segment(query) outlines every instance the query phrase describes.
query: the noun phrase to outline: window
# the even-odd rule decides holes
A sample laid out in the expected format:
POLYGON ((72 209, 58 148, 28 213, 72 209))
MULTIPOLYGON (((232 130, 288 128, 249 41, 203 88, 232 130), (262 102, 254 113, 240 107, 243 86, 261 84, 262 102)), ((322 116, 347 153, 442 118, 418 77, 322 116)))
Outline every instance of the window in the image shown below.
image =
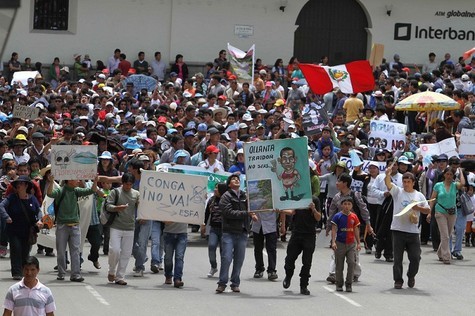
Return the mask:
POLYGON ((33 29, 38 30, 50 30, 67 31, 69 26, 69 0, 34 0, 33 17, 33 29))

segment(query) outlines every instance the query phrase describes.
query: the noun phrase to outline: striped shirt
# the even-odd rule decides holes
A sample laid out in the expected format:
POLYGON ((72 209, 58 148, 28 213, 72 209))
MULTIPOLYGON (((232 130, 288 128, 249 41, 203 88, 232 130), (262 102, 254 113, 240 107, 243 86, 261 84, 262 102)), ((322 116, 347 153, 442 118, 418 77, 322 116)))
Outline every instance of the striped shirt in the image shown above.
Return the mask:
POLYGON ((52 293, 50 289, 44 285, 38 280, 37 284, 31 289, 26 286, 22 279, 21 281, 11 286, 8 291, 5 299, 3 307, 8 310, 13 311, 13 315, 29 315, 33 316, 38 315, 44 315, 55 311, 56 307, 52 293))

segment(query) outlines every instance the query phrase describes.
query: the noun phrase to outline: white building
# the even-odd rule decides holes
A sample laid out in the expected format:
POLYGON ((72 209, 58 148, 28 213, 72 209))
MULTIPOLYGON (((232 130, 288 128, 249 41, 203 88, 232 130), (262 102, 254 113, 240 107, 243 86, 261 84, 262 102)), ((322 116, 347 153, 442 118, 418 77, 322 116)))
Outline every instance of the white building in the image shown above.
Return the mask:
MULTIPOLYGON (((390 62, 395 53, 399 54, 404 64, 425 63, 431 50, 437 55, 436 61, 441 61, 445 53, 450 53, 454 62, 465 51, 475 46, 475 2, 471 0, 447 1, 443 0, 387 1, 373 0, 151 0, 21 0, 21 5, 16 15, 2 60, 7 62, 12 52, 18 52, 20 62, 27 56, 48 66, 57 55, 64 64, 73 64, 73 53, 89 54, 94 62, 99 59, 106 62, 115 48, 120 48, 131 62, 135 60, 139 51, 145 51, 146 60, 152 61, 154 51, 162 51, 163 60, 173 62, 176 54, 181 53, 187 63, 202 63, 214 60, 228 42, 244 50, 256 43, 256 57, 262 59, 265 64, 272 65, 277 58, 283 58, 285 64, 293 54, 301 61, 310 62, 318 61, 323 56, 329 56, 330 65, 369 57, 373 43, 384 44, 384 55, 390 62), (65 13, 57 12, 64 5, 65 13), (53 30, 62 27, 66 30, 53 30)), ((2 9, 0 39, 5 37, 9 19, 13 14, 13 9, 2 9)))

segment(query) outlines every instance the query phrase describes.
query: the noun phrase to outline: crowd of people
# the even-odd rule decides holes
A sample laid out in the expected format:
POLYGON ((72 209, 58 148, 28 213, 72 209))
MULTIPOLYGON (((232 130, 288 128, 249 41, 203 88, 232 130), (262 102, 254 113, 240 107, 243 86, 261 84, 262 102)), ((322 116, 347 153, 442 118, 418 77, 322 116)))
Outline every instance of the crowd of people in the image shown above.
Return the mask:
POLYGON ((281 58, 268 67, 259 58, 255 65, 254 81, 241 83, 233 72, 223 49, 218 57, 205 65, 206 72, 191 74, 180 53, 169 70, 159 52, 155 52, 153 61, 147 63, 144 52, 139 52, 137 60, 131 63, 119 48, 105 63, 98 61, 94 68, 88 56, 74 55, 74 69, 64 66, 55 58, 46 81, 41 74, 23 84, 11 81, 15 72, 24 70, 16 52, 12 54, 7 75, 0 77, 0 145, 1 167, 0 188, 3 200, 0 205, 1 226, 0 257, 6 257, 9 245, 12 277, 17 280, 24 278, 24 265, 34 265, 29 258, 31 228, 38 230, 43 227, 44 211, 41 206, 46 197, 55 199, 56 250, 38 245, 38 255, 57 256, 57 280, 64 280, 70 262, 70 281, 83 282, 80 269, 83 259, 81 237, 86 235, 91 247, 88 257, 96 269, 102 269, 98 260, 100 249, 108 256, 108 282, 125 286, 129 258, 134 257, 133 277, 142 277, 146 268, 148 243, 151 238, 150 270, 155 274, 164 268, 165 282, 179 288, 184 286, 183 276, 188 224, 151 221, 136 218, 141 170, 154 170, 161 164, 192 165, 213 172, 231 172, 228 182, 216 185, 214 196, 209 200, 201 233, 209 236, 210 278, 219 271, 217 294, 224 292, 229 281, 232 292, 240 292, 240 274, 249 234, 253 236, 256 267, 254 278, 262 278, 266 269, 268 280, 278 280, 276 250, 277 241, 287 241, 287 230, 293 232, 288 244, 283 287, 289 288, 298 255, 302 253, 303 265, 300 275, 300 293, 307 295, 316 232, 325 229, 331 236, 334 253, 328 282, 336 283, 336 290, 352 291, 352 283, 362 276, 358 252, 363 241, 366 253, 393 263, 394 287, 400 289, 404 285, 402 259, 405 249, 409 255, 408 286, 414 287, 421 254, 420 245, 430 242, 443 264, 450 264, 452 259, 463 260, 462 246, 475 246, 475 230, 472 226, 473 212, 465 212, 459 196, 466 195, 474 202, 475 170, 467 157, 447 157, 444 153, 430 158, 429 166, 425 166, 419 145, 454 138, 458 143, 462 128, 474 129, 475 125, 475 56, 468 64, 451 62, 450 55, 437 65, 434 52, 421 72, 404 67, 397 53, 393 61, 374 68, 375 90, 347 95, 338 88, 324 95, 316 95, 302 82, 303 76, 297 58, 292 57, 286 66, 281 58), (321 131, 308 136, 309 167, 311 176, 313 202, 304 210, 281 210, 265 213, 248 212, 246 192, 240 190, 240 175, 246 175, 243 143, 305 136, 301 117, 314 106, 323 107, 329 115, 328 123, 321 131), (98 177, 92 181, 68 180, 59 184, 51 174, 51 145, 98 145, 98 177), (430 90, 450 96, 460 104, 459 110, 439 114, 433 121, 423 112, 395 112, 395 104, 411 95, 430 90), (401 122, 409 127, 403 150, 391 151, 369 142, 371 120, 401 122), (90 195, 94 198, 93 209, 85 231, 80 227, 80 211, 76 202, 78 197, 90 195), (358 165, 351 174, 341 158, 349 158, 352 151, 363 160, 372 160, 366 173, 358 165), (18 105, 40 109, 38 119, 27 120, 12 116, 12 109, 18 105), (137 88, 127 77, 135 74, 149 76, 158 82, 153 89, 137 88), (111 225, 100 224, 101 212, 118 213, 111 225), (350 185, 356 180, 364 182, 361 192, 353 192, 350 185), (347 278, 343 279, 344 258, 348 261, 347 278), (410 202, 417 202, 406 215, 404 209, 410 202), (265 246, 268 256, 267 269, 262 255, 265 246), (220 261, 215 252, 220 246, 220 261), (387 163, 384 172, 379 163, 387 163), (231 278, 228 270, 233 263, 231 278))

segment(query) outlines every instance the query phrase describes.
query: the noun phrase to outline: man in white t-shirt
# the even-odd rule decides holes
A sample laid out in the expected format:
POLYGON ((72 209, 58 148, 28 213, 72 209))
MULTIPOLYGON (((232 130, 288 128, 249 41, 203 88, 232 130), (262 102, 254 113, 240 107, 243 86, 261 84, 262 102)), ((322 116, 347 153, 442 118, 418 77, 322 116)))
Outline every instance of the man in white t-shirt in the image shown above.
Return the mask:
POLYGON ((421 252, 418 224, 419 212, 425 214, 430 213, 430 207, 424 195, 420 192, 414 189, 415 179, 414 175, 409 172, 404 173, 402 177, 402 188, 395 185, 391 182, 391 165, 386 171, 385 183, 394 201, 393 218, 391 226, 393 246, 394 263, 393 267, 394 289, 401 289, 404 282, 403 277, 403 263, 404 249, 408 252, 409 266, 407 274, 408 278, 408 287, 413 288, 415 284, 415 276, 418 272, 421 252), (419 201, 421 203, 414 205, 410 211, 400 216, 396 216, 403 211, 407 205, 419 201))

